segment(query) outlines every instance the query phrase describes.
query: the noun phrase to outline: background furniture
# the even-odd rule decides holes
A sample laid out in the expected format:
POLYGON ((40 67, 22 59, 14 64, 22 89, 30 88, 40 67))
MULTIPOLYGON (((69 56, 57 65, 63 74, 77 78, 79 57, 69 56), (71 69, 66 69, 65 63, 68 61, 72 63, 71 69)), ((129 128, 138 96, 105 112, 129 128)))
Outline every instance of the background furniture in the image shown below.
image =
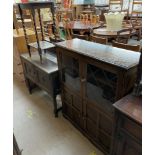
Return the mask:
POLYGON ((132 4, 132 8, 131 15, 130 19, 135 19, 143 17, 142 16, 142 0, 133 0, 132 4))
MULTIPOLYGON (((102 37, 103 35, 103 37, 112 38, 117 38, 118 34, 116 33, 119 31, 110 31, 106 29, 108 28, 104 27, 102 28, 98 28, 93 30, 93 33, 94 35, 102 37)), ((120 37, 124 37, 129 36, 129 31, 127 31, 118 35, 122 36, 120 37)), ((136 34, 136 30, 134 28, 131 32, 131 36, 132 35, 136 34)))
POLYGON ((64 117, 71 121, 72 123, 98 147, 107 155, 110 153, 111 148, 112 134, 114 114, 114 110, 112 104, 127 94, 132 90, 136 77, 137 67, 139 60, 140 54, 137 52, 129 51, 122 49, 116 48, 87 41, 78 39, 74 39, 56 43, 57 48, 56 49, 58 60, 58 64, 60 72, 61 85, 62 91, 62 95, 63 113, 64 117))
MULTIPOLYGON (((18 30, 19 28, 23 28, 21 18, 19 11, 18 5, 16 4, 14 4, 13 7, 13 21, 15 29, 18 30)), ((32 21, 32 17, 29 11, 30 10, 23 10, 23 17, 26 29, 29 28, 27 29, 33 30, 34 26, 32 21)))
POLYGON ((109 5, 107 4, 103 4, 101 5, 95 5, 96 13, 98 11, 102 12, 100 14, 100 19, 101 21, 105 21, 104 13, 107 13, 108 11, 108 9, 109 5))
POLYGON ((142 155, 142 98, 140 97, 136 97, 131 94, 126 96, 114 104, 115 110, 115 121, 114 138, 113 147, 111 155, 142 155))
POLYGON ((73 28, 72 30, 70 23, 71 25, 70 20, 71 19, 64 19, 63 22, 63 29, 62 27, 61 31, 64 31, 64 39, 67 40, 74 38, 85 39, 83 40, 88 40, 88 35, 79 34, 75 34, 73 31, 73 28))
POLYGON ((132 31, 132 29, 130 28, 128 29, 123 29, 119 31, 117 31, 117 34, 116 41, 120 43, 124 43, 127 44, 129 39, 130 39, 132 31), (125 34, 127 35, 124 35, 125 34))
MULTIPOLYGON (((73 31, 77 31, 81 34, 84 34, 85 32, 89 32, 91 28, 92 29, 100 27, 100 24, 99 23, 93 24, 88 21, 89 22, 75 21, 71 21, 70 24, 69 29, 70 27, 73 31)), ((61 21, 59 24, 60 29, 61 28, 63 28, 63 24, 61 21)))
POLYGON ((140 45, 130 45, 121 43, 114 41, 112 43, 113 48, 114 47, 116 47, 125 49, 135 51, 140 52, 140 45))
POLYGON ((90 37, 91 39, 90 40, 97 43, 103 44, 107 44, 107 38, 100 37, 92 35, 90 37))
POLYGON ((54 110, 55 117, 59 116, 58 115, 58 111, 62 108, 60 107, 58 108, 57 106, 56 97, 60 92, 60 88, 58 72, 57 60, 55 56, 47 53, 44 55, 43 56, 43 63, 40 63, 39 58, 39 56, 36 51, 32 53, 32 58, 30 58, 28 53, 25 53, 21 55, 21 59, 23 67, 24 73, 25 78, 28 89, 31 94, 33 88, 36 86, 38 86, 47 92, 53 98, 54 110))

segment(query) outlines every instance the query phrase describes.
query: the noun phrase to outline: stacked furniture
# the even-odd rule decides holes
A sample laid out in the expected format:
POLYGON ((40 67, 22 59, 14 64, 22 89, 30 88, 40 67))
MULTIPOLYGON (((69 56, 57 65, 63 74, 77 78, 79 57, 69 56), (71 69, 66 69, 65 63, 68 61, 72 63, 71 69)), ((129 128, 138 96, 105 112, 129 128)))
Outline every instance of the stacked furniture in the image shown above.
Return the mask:
POLYGON ((74 39, 56 43, 57 48, 56 49, 58 60, 58 66, 60 71, 61 87, 62 94, 63 114, 70 121, 86 136, 99 148, 106 154, 110 153, 112 143, 112 137, 114 113, 113 103, 114 103, 121 98, 127 94, 132 90, 136 77, 137 67, 140 57, 140 53, 117 48, 109 46, 78 39, 74 39))

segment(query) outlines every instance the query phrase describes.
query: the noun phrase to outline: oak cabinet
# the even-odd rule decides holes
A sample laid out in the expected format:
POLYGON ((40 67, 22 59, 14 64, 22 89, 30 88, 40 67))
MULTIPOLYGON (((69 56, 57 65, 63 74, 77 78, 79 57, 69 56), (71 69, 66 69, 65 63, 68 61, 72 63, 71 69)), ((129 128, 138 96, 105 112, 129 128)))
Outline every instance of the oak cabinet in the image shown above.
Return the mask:
POLYGON ((97 146, 106 154, 109 154, 111 149, 112 136, 113 124, 114 112, 113 103, 124 96, 132 90, 136 76, 138 62, 139 60, 140 54, 135 52, 125 50, 86 41, 78 39, 75 39, 66 41, 55 44, 57 45, 56 49, 58 61, 58 65, 60 76, 61 85, 62 93, 63 115, 68 119, 85 135, 97 146), (133 59, 129 59, 130 56, 133 59))

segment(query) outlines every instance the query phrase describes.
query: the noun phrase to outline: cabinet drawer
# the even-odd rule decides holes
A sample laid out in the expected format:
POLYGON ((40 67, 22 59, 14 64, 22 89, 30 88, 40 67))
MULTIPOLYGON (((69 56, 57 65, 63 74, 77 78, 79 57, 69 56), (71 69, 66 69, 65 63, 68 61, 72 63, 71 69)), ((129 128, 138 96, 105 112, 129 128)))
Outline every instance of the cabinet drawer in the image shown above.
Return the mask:
POLYGON ((121 128, 133 136, 139 139, 140 141, 142 138, 142 127, 135 122, 131 120, 126 117, 122 116, 122 119, 121 128))
POLYGON ((50 93, 51 93, 52 81, 51 83, 50 76, 49 75, 39 70, 38 71, 38 72, 39 85, 41 85, 41 87, 42 87, 50 93))
POLYGON ((37 72, 36 68, 31 64, 27 62, 24 62, 24 66, 26 74, 26 76, 27 76, 32 80, 35 82, 37 82, 38 81, 37 72))

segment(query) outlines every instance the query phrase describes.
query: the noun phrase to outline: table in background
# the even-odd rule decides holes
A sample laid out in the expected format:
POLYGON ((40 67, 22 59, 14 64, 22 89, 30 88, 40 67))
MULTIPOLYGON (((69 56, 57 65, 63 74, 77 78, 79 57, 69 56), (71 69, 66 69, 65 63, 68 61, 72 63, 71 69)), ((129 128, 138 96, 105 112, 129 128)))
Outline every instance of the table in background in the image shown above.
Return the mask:
MULTIPOLYGON (((84 34, 85 32, 89 32, 91 28, 92 29, 99 28, 101 24, 99 23, 94 24, 89 22, 77 21, 71 21, 69 25, 69 29, 70 28, 74 31, 79 31, 80 34, 84 34)), ((61 21, 59 24, 60 29, 61 28, 63 28, 63 24, 61 21)))
MULTIPOLYGON (((116 38, 117 36, 117 32, 119 31, 110 31, 105 27, 102 28, 94 29, 93 32, 94 35, 105 37, 110 38, 116 38)), ((125 32, 121 34, 123 36, 128 35, 128 32, 125 32)), ((135 34, 136 32, 136 30, 132 30, 131 35, 135 34)), ((128 27, 123 27, 126 28, 130 28, 128 27)))

